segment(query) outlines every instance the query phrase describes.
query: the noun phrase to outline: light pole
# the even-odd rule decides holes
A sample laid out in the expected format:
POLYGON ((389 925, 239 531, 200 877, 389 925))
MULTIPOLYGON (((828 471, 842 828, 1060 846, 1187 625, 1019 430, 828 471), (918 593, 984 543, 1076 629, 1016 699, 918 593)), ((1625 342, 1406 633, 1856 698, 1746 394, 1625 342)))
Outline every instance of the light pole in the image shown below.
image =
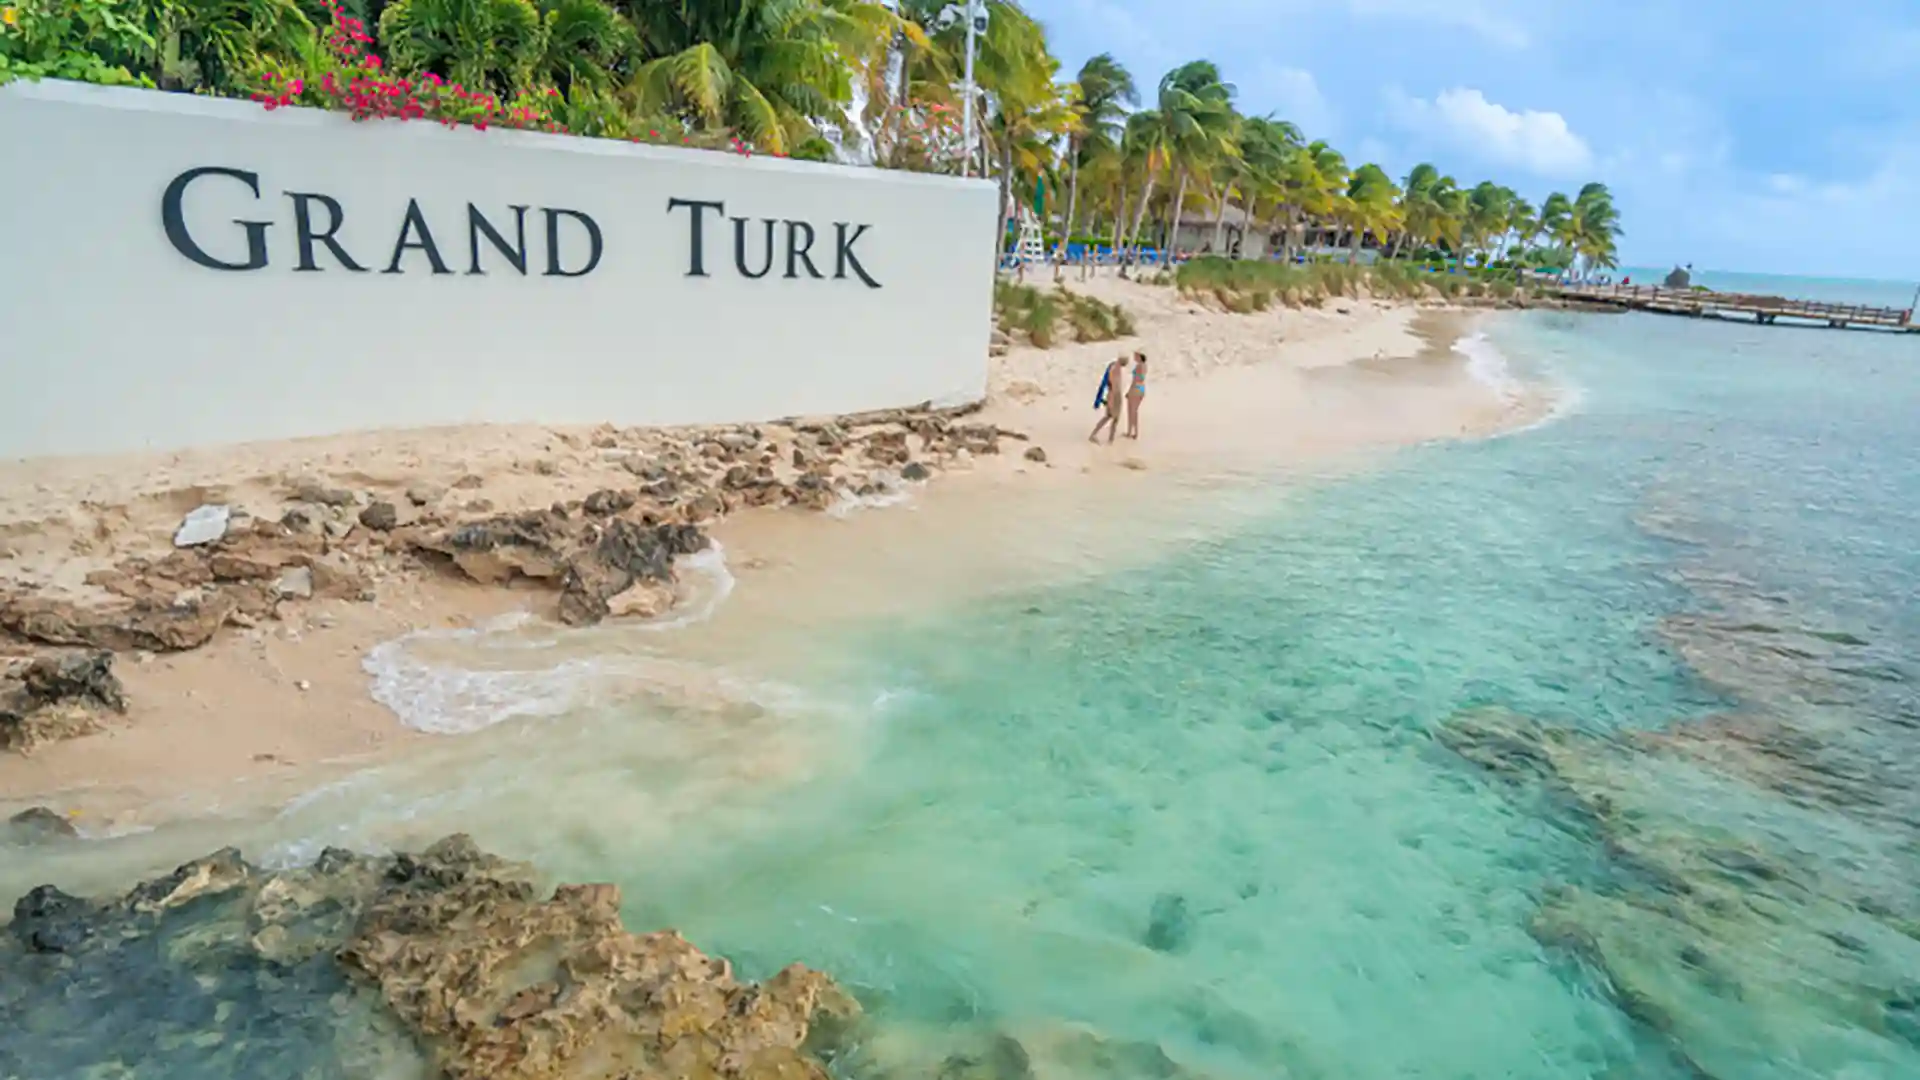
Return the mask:
POLYGON ((958 5, 949 5, 941 11, 937 21, 942 27, 949 26, 955 18, 966 18, 966 45, 962 91, 963 97, 963 176, 970 176, 975 147, 974 110, 976 91, 974 79, 974 66, 978 35, 986 30, 988 15, 985 0, 966 0, 964 9, 958 5))

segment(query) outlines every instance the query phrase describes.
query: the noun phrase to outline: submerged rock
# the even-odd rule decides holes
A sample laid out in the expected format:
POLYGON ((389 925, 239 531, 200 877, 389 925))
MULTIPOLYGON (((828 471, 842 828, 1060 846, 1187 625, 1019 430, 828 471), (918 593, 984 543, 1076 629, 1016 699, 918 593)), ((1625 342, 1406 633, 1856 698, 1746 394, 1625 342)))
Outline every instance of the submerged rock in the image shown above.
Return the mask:
POLYGON ((1151 909, 1148 926, 1143 940, 1147 947, 1162 952, 1181 952, 1190 942, 1193 931, 1193 917, 1185 898, 1177 894, 1160 894, 1155 900, 1151 909))
POLYGON ((707 956, 671 931, 634 935, 621 926, 619 890, 610 885, 562 886, 543 900, 527 867, 490 856, 459 835, 417 853, 375 858, 329 848, 308 868, 274 873, 251 866, 230 850, 185 865, 114 900, 92 902, 43 885, 17 902, 9 935, 0 940, 0 1012, 14 1019, 8 1047, 23 1075, 81 1075, 128 1060, 152 1061, 162 1074, 373 1076, 348 1064, 371 1055, 392 1060, 406 1048, 451 1080, 726 1077, 741 1080, 825 1080, 815 1049, 832 1047, 860 1008, 826 976, 796 965, 759 984, 737 980, 726 960, 707 956))
POLYGON ((1878 1075, 1920 1075, 1920 1046, 1902 1034, 1896 1002, 1913 990, 1920 967, 1920 902, 1910 861, 1867 842, 1856 821, 1875 810, 1861 803, 1853 772, 1830 759, 1832 748, 1775 718, 1723 716, 1681 723, 1663 732, 1602 736, 1552 728, 1503 710, 1477 710, 1448 719, 1435 736, 1466 758, 1515 781, 1514 791, 1534 782, 1564 799, 1599 841, 1593 879, 1549 888, 1530 928, 1541 943, 1574 953, 1604 975, 1601 985, 1623 1011, 1662 1036, 1686 1069, 1705 1077, 1770 1076, 1773 1063, 1792 1060, 1812 1075, 1838 1075, 1847 1068, 1866 1068, 1878 1075))
POLYGON ((35 844, 78 837, 77 829, 65 817, 44 806, 35 806, 12 816, 4 829, 0 829, 0 840, 11 840, 18 843, 35 844))

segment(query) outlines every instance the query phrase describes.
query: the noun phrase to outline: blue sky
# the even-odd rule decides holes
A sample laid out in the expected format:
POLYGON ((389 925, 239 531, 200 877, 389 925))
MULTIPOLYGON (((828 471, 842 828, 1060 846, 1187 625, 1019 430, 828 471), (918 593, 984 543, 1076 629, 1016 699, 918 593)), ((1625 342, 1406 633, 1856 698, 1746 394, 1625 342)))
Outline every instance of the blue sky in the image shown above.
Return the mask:
POLYGON ((1691 262, 1702 268, 1920 280, 1920 0, 1617 0, 1602 4, 1549 0, 1027 0, 1025 7, 1044 23, 1069 73, 1095 52, 1110 51, 1131 69, 1147 94, 1162 72, 1190 59, 1212 59, 1238 88, 1243 112, 1274 113, 1339 146, 1352 162, 1376 160, 1398 178, 1418 161, 1431 160, 1465 184, 1495 178, 1533 200, 1594 178, 1610 184, 1624 218, 1623 261, 1639 266, 1691 262))

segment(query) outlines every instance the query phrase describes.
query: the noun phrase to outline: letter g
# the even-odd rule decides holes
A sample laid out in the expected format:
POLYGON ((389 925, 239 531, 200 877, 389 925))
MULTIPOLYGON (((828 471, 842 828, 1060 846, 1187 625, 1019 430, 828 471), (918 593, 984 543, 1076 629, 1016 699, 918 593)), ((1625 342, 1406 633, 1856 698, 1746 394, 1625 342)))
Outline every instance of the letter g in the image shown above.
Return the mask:
POLYGON ((259 196, 258 178, 256 173, 220 167, 204 166, 187 170, 174 178, 166 188, 162 202, 162 221, 168 240, 175 249, 192 261, 207 268, 226 271, 244 271, 261 269, 268 265, 266 230, 272 222, 234 220, 244 228, 247 239, 247 261, 235 263, 217 259, 204 250, 190 234, 182 214, 182 203, 187 186, 202 176, 213 175, 230 177, 246 184, 257 200, 259 196))

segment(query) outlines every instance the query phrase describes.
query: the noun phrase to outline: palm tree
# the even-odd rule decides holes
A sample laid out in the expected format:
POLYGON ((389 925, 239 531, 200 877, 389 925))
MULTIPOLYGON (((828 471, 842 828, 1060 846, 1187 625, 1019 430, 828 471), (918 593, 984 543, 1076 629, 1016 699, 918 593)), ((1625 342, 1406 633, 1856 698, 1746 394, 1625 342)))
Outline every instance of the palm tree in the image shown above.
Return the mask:
POLYGON ((944 107, 952 80, 944 50, 936 49, 926 27, 932 24, 946 4, 932 0, 898 0, 893 6, 897 21, 892 32, 864 62, 867 88, 864 116, 872 143, 874 163, 887 167, 901 167, 903 134, 909 111, 938 103, 944 107))
POLYGON ((626 90, 636 111, 676 115, 707 129, 732 128, 756 146, 781 154, 815 136, 820 126, 847 128, 846 106, 852 101, 854 63, 870 56, 904 24, 895 14, 872 0, 707 0, 701 3, 622 0, 649 60, 638 67, 626 90))
POLYGON ((1002 210, 999 234, 1003 241, 1015 214, 1012 197, 1018 180, 1023 191, 1028 185, 1024 181, 1038 178, 1052 169, 1055 142, 1070 129, 1073 114, 1063 88, 1054 83, 1049 72, 1047 77, 1037 77, 1031 85, 1006 84, 994 95, 989 120, 988 140, 999 161, 999 194, 1002 210))
POLYGON ((1604 184, 1595 182, 1584 185, 1573 202, 1568 229, 1570 247, 1576 256, 1585 260, 1585 273, 1590 274, 1597 269, 1617 266, 1616 241, 1621 232, 1610 192, 1604 184))
POLYGON ((1286 184, 1288 202, 1293 219, 1288 231, 1289 242, 1287 252, 1290 257, 1293 231, 1299 228, 1304 245, 1306 221, 1325 222, 1333 217, 1345 195, 1350 174, 1344 157, 1323 140, 1316 140, 1308 145, 1302 153, 1294 156, 1292 169, 1286 184))
POLYGON ((1420 163, 1412 169, 1405 180, 1400 208, 1404 226, 1396 240, 1391 256, 1398 257, 1403 241, 1411 240, 1418 244, 1437 246, 1443 241, 1457 237, 1459 220, 1457 216, 1457 184, 1452 177, 1441 174, 1437 167, 1429 163, 1420 163))
POLYGON ((1538 217, 1541 231, 1555 247, 1565 253, 1568 261, 1566 265, 1569 270, 1574 235, 1573 204, 1563 192, 1552 192, 1543 203, 1538 217))
POLYGON ((1481 181, 1467 196, 1467 211, 1462 238, 1462 269, 1468 254, 1481 249, 1505 231, 1509 219, 1512 201, 1516 197, 1512 190, 1488 181, 1481 181))
MULTIPOLYGON (((1175 239, 1189 179, 1194 170, 1231 151, 1231 135, 1236 118, 1231 105, 1236 88, 1222 80, 1218 69, 1211 61, 1195 60, 1172 70, 1160 80, 1155 108, 1136 115, 1148 118, 1141 121, 1150 161, 1157 151, 1173 169, 1177 188, 1169 215, 1173 226, 1169 242, 1175 239)), ((1131 232, 1136 239, 1149 200, 1143 196, 1131 232)), ((1150 194, 1153 176, 1150 170, 1147 190, 1150 194)))
POLYGON ((1247 233, 1251 234, 1258 224, 1258 204, 1264 198, 1280 203, 1286 198, 1287 181, 1303 148, 1303 137, 1296 125, 1269 117, 1244 118, 1239 137, 1240 159, 1238 173, 1240 186, 1246 201, 1245 214, 1247 233))
MULTIPOLYGON (((1129 201, 1126 183, 1123 176, 1116 215, 1114 247, 1117 253, 1124 248, 1131 251, 1145 208, 1151 200, 1159 171, 1164 163, 1165 150, 1160 140, 1161 124, 1157 110, 1149 109, 1131 113, 1124 126, 1121 147, 1121 155, 1128 172, 1135 172, 1143 176, 1141 189, 1131 220, 1128 216, 1129 201)), ((1127 266, 1123 263, 1121 273, 1125 275, 1127 266)))
POLYGON ((1356 262, 1365 235, 1370 232, 1381 242, 1401 221, 1398 205, 1400 191, 1378 165, 1366 164, 1353 172, 1348 187, 1337 212, 1349 227, 1348 263, 1356 262))
POLYGON ((1069 170, 1068 207, 1058 249, 1063 257, 1074 228, 1078 211, 1080 170, 1086 159, 1108 156, 1116 152, 1123 133, 1127 107, 1138 105, 1138 94, 1132 75, 1109 54, 1103 53, 1091 58, 1082 66, 1073 84, 1072 126, 1066 151, 1069 170))
POLYGON ((1523 198, 1516 197, 1512 203, 1508 224, 1509 231, 1514 238, 1514 247, 1518 249, 1517 260, 1524 261, 1541 228, 1539 214, 1531 204, 1523 198))

